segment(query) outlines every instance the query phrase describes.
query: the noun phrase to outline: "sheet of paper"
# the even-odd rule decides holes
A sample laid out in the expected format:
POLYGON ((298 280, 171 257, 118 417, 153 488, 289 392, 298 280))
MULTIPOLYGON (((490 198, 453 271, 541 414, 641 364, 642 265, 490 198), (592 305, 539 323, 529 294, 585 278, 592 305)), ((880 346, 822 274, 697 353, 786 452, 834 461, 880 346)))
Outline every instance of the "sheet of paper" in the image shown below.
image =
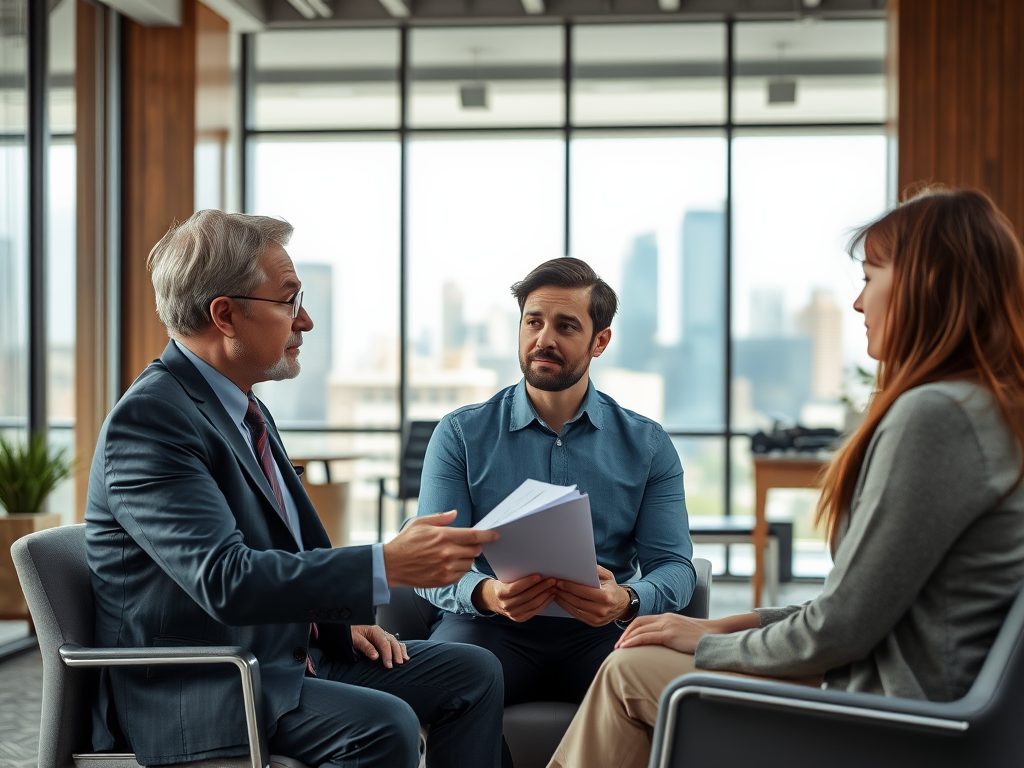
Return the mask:
POLYGON ((527 479, 514 491, 473 527, 482 530, 490 530, 549 506, 570 495, 579 496, 575 486, 558 486, 531 479, 527 479))
MULTIPOLYGON (((567 580, 595 588, 599 587, 589 496, 576 494, 574 498, 530 514, 523 515, 498 527, 501 538, 497 542, 484 545, 483 552, 492 569, 501 581, 508 583, 535 573, 544 576, 567 580)), ((541 615, 575 618, 553 602, 541 615)))

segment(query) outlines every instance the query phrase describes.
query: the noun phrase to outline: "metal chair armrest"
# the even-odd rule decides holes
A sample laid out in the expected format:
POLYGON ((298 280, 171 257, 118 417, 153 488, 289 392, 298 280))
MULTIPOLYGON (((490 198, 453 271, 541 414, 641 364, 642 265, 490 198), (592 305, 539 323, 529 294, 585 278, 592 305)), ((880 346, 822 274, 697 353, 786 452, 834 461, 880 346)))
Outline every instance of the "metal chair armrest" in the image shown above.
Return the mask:
POLYGON ((189 664, 234 664, 240 675, 252 765, 269 768, 269 754, 262 727, 262 691, 259 664, 255 656, 249 651, 239 646, 140 647, 130 648, 87 648, 72 644, 64 644, 59 649, 59 653, 66 666, 74 668, 124 666, 167 666, 189 664))
MULTIPOLYGON (((672 681, 663 691, 652 746, 650 768, 665 768, 673 764, 673 746, 680 723, 680 710, 688 705, 687 718, 694 716, 693 706, 707 709, 714 722, 728 722, 731 732, 744 732, 744 722, 764 723, 769 713, 779 715, 771 723, 773 738, 782 743, 790 737, 805 744, 805 752, 814 753, 814 747, 808 742, 808 735, 821 730, 824 721, 841 722, 851 727, 902 729, 951 736, 962 735, 969 729, 969 709, 958 702, 942 703, 827 690, 801 685, 697 672, 682 676, 672 681)), ((716 739, 713 729, 703 728, 709 739, 716 739)), ((752 745, 753 750, 763 752, 764 743, 752 745)), ((722 750, 722 740, 716 740, 715 749, 722 750)), ((850 749, 856 747, 856 740, 851 740, 850 749)))

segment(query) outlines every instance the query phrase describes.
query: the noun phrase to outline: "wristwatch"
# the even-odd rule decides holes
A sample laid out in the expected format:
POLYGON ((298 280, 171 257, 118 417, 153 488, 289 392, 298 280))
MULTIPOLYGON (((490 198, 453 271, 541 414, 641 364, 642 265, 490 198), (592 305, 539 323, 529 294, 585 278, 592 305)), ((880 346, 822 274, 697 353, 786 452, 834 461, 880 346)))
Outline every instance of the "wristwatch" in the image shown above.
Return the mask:
POLYGON ((622 585, 626 589, 630 598, 630 602, 624 615, 614 622, 621 629, 625 629, 639 613, 640 607, 640 599, 638 595, 632 587, 628 585, 622 585))

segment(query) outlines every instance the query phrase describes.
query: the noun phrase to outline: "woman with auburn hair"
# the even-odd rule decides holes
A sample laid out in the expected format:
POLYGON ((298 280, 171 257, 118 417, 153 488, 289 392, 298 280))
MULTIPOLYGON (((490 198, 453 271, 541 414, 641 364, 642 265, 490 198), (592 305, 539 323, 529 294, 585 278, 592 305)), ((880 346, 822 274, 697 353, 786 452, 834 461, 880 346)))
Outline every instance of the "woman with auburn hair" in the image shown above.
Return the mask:
POLYGON ((869 354, 879 361, 878 386, 862 426, 845 442, 826 471, 817 517, 827 531, 835 565, 818 597, 807 604, 701 621, 673 614, 641 617, 631 623, 602 667, 548 768, 647 766, 660 693, 673 678, 696 669, 727 672, 900 697, 946 701, 962 698, 971 686, 1024 579, 1024 254, 1012 227, 987 196, 976 191, 933 190, 902 204, 857 233, 850 250, 863 246, 864 287, 853 307, 864 316, 869 354))

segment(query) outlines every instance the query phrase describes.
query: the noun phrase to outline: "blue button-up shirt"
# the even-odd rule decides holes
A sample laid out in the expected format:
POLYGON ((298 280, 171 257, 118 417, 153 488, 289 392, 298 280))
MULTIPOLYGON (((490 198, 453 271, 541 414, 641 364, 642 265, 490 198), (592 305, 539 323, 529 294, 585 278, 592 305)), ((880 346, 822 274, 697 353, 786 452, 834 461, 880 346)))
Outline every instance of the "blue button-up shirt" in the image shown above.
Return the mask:
MULTIPOLYGON (((574 485, 589 494, 598 563, 613 572, 618 583, 631 585, 640 598, 641 614, 652 614, 678 610, 689 602, 695 581, 680 459, 667 434, 656 422, 625 409, 590 385, 578 413, 556 434, 538 416, 528 396, 524 382, 501 391, 484 403, 464 407, 444 417, 434 432, 425 456, 417 514, 426 515, 457 509, 456 525, 472 527, 527 478, 560 485, 574 485)), ((495 574, 482 556, 468 574, 452 587, 416 590, 442 610, 480 615, 470 599, 477 584, 495 574)))

